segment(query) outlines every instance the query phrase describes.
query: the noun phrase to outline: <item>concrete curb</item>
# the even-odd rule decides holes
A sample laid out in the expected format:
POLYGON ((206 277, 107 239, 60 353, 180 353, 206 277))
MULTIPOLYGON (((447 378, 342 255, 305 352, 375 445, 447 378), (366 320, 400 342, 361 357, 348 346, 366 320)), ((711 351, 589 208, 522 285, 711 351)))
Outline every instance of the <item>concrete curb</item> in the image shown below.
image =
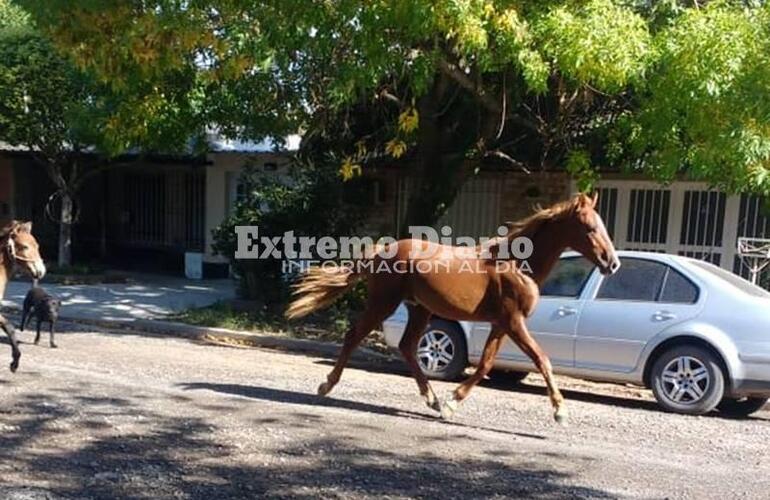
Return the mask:
MULTIPOLYGON (((123 332, 142 331, 166 336, 214 343, 247 345, 251 347, 257 347, 316 354, 326 357, 337 357, 341 348, 341 344, 337 343, 262 334, 221 328, 197 326, 179 322, 150 319, 114 320, 78 316, 61 315, 59 319, 66 322, 95 326, 123 332)), ((358 361, 368 361, 389 362, 394 359, 387 355, 365 347, 358 347, 351 358, 358 361)), ((21 310, 14 306, 4 306, 4 311, 20 315, 21 310)))

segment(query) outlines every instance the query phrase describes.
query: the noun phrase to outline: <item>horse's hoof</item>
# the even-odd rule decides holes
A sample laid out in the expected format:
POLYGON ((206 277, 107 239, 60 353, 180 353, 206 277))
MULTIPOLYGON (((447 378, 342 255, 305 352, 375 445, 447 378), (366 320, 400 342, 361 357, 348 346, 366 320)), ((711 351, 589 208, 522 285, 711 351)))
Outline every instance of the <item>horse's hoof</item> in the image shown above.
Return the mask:
POLYGON ((19 365, 19 361, 18 360, 14 360, 10 365, 10 370, 13 374, 14 373, 17 371, 19 365))
POLYGON ((437 398, 430 399, 426 398, 425 402, 428 407, 432 410, 437 411, 435 412, 441 413, 441 406, 437 398))
POLYGON ((327 382, 323 382, 325 383, 320 384, 317 391, 317 394, 322 397, 328 395, 332 388, 330 384, 327 382))
POLYGON ((562 408, 557 409, 554 414, 554 418, 557 423, 561 425, 566 425, 568 420, 568 412, 565 407, 560 407, 562 408))
POLYGON ((453 417, 456 412, 458 408, 458 403, 455 399, 450 399, 442 403, 440 410, 441 418, 445 420, 449 420, 453 417))
POLYGON ((58 345, 54 344, 50 344, 50 348, 54 349, 58 348, 58 345))

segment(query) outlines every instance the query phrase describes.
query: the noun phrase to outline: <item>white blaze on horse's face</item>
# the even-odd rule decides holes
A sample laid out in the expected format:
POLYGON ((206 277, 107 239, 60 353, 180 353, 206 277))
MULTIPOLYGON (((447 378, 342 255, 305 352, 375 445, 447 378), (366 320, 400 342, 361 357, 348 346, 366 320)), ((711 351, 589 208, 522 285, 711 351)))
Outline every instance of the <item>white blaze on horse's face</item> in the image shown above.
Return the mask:
POLYGON ((603 240, 599 245, 604 248, 604 252, 600 253, 601 270, 603 274, 608 275, 614 274, 620 267, 620 263, 613 243, 610 238, 603 220, 598 212, 594 212, 595 218, 595 228, 596 238, 603 240))
POLYGON ((584 234, 574 236, 573 248, 595 264, 604 275, 611 275, 621 267, 614 245, 607 232, 606 227, 599 213, 595 210, 598 200, 598 195, 591 198, 582 194, 578 196, 576 210, 577 218, 580 222, 578 231, 584 234))

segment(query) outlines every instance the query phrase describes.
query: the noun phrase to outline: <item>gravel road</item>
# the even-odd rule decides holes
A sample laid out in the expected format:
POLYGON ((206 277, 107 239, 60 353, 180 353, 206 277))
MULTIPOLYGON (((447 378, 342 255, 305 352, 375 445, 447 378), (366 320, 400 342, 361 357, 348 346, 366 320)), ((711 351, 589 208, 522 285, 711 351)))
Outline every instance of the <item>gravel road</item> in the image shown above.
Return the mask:
MULTIPOLYGON (((688 417, 658 413, 647 390, 560 378, 572 417, 568 427, 553 424, 540 377, 532 375, 522 387, 490 383, 476 390, 452 423, 440 422, 418 397, 415 383, 395 366, 360 362, 347 371, 330 399, 320 400, 313 391, 329 369, 329 360, 305 355, 209 345, 147 335, 87 331, 72 325, 58 337, 59 350, 25 344, 20 371, 13 376, 4 365, 11 358, 7 346, 0 347, 0 498, 168 498, 274 497, 339 498, 381 497, 696 498, 770 498, 770 412, 764 411, 747 420, 728 420, 716 416, 688 417)), ((437 382, 438 393, 446 394, 454 385, 437 382)))

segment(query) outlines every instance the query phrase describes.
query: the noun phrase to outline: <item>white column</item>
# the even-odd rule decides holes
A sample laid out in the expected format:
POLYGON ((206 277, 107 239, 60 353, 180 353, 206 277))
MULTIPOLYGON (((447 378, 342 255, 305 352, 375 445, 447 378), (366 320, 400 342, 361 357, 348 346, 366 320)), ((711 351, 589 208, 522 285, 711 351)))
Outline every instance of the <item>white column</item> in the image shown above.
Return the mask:
POLYGON ((668 229, 666 243, 666 252, 677 255, 680 248, 680 242, 683 218, 684 203, 685 193, 685 189, 673 183, 670 187, 671 197, 668 218, 668 229))
POLYGON ((740 196, 728 196, 726 201, 722 248, 723 257, 720 266, 732 272, 733 264, 737 250, 738 228, 740 209, 740 196))

